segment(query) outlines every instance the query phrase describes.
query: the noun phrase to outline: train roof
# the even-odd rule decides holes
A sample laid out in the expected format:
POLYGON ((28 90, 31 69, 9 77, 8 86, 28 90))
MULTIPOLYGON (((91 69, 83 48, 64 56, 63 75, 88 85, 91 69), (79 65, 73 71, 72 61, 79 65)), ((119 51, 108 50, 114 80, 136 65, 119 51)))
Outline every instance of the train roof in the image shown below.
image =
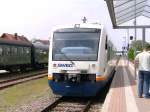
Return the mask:
POLYGON ((91 29, 91 30, 94 29, 92 30, 97 29, 103 29, 104 28, 103 25, 96 23, 86 24, 88 23, 84 23, 80 24, 68 25, 56 27, 51 31, 56 32, 62 32, 64 28, 65 29, 80 29, 78 28, 83 29, 81 28, 86 29, 88 29, 86 30, 91 29))
POLYGON ((36 43, 32 43, 35 48, 39 49, 48 50, 49 48, 49 44, 44 44, 40 42, 34 42, 36 43))
POLYGON ((19 36, 15 33, 14 35, 6 33, 3 33, 1 37, 0 38, 0 44, 6 44, 11 45, 24 46, 32 46, 32 44, 27 38, 23 36, 19 36))
POLYGON ((42 44, 49 45, 50 44, 49 40, 45 40, 35 39, 37 40, 33 40, 33 44, 34 43, 40 42, 42 44))

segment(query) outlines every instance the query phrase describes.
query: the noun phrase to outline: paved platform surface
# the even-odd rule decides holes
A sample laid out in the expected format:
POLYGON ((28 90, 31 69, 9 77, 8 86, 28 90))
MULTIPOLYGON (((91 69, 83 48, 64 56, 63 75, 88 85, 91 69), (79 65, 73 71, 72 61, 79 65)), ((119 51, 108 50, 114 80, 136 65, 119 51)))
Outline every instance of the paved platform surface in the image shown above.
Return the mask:
POLYGON ((112 82, 111 87, 106 97, 106 99, 103 106, 102 111, 103 112, 150 112, 150 99, 140 98, 138 98, 137 91, 137 80, 135 80, 134 69, 134 65, 132 63, 128 63, 128 61, 122 58, 121 58, 116 69, 116 72, 114 78, 112 82))

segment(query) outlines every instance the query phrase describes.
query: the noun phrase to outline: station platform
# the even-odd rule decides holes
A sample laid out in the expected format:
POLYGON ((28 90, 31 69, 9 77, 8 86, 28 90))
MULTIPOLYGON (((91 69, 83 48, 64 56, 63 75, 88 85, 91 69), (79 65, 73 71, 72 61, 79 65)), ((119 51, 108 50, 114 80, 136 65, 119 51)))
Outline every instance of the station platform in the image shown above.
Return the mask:
POLYGON ((109 91, 107 95, 101 111, 102 112, 150 112, 150 99, 140 98, 138 98, 137 89, 137 80, 135 80, 135 75, 134 70, 135 72, 134 66, 133 64, 129 62, 125 59, 121 58, 116 69, 116 73, 115 74, 109 91))

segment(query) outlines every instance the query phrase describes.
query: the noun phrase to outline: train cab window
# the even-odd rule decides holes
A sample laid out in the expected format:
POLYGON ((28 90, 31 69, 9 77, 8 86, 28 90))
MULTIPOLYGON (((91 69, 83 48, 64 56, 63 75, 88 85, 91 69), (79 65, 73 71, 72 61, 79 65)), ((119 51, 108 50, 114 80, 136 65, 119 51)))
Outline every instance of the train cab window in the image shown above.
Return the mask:
POLYGON ((60 33, 58 32, 54 33, 54 35, 52 57, 54 61, 64 61, 69 59, 73 61, 96 61, 98 58, 99 45, 100 37, 100 31, 96 32, 92 32, 91 29, 89 32, 85 32, 81 30, 82 31, 75 32, 77 31, 71 32, 64 32, 60 33), (66 54, 68 58, 65 57, 66 54))

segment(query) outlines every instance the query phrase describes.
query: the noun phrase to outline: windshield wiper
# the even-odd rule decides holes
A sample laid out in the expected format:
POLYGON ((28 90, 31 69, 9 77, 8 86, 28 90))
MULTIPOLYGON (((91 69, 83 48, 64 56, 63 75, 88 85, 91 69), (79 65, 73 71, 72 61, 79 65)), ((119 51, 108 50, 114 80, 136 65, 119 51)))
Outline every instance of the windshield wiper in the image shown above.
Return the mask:
POLYGON ((71 64, 75 65, 75 63, 63 52, 58 48, 55 46, 56 50, 57 48, 61 54, 63 54, 66 59, 71 62, 71 64))
POLYGON ((75 64, 65 53, 60 50, 60 53, 64 55, 67 60, 71 62, 71 64, 75 65, 75 64))

